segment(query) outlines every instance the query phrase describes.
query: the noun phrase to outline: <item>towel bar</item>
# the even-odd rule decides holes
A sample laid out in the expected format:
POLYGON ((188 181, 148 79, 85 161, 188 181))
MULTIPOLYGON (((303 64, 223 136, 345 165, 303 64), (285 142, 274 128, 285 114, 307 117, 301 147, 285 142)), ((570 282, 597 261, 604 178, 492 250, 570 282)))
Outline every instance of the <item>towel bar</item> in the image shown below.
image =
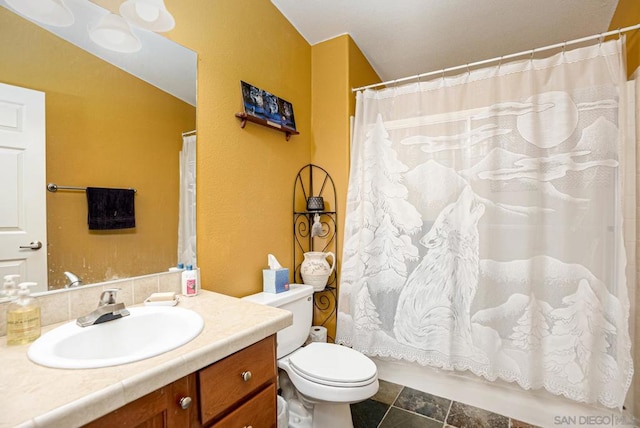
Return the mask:
MULTIPOLYGON (((55 192, 60 189, 61 190, 73 190, 86 191, 87 187, 67 186, 60 186, 54 183, 49 183, 47 186, 47 190, 51 192, 55 192)), ((134 188, 129 188, 129 190, 133 190, 135 194, 138 191, 134 188)))

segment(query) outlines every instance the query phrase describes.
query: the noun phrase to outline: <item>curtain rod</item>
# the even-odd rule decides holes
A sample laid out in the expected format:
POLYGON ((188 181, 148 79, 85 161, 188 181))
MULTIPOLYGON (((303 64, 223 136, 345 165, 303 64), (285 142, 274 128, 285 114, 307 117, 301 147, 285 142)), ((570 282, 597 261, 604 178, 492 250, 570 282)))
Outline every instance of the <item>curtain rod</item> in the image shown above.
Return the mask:
POLYGON ((182 135, 184 137, 194 135, 196 135, 196 130, 191 130, 193 131, 183 132, 182 135))
POLYGON ((561 48, 564 48, 569 45, 577 44, 597 39, 603 39, 608 36, 617 35, 631 31, 640 29, 640 23, 632 26, 597 34, 590 36, 547 46, 489 59, 458 66, 445 68, 438 70, 415 75, 411 76, 369 85, 356 88, 352 88, 352 92, 393 84, 404 82, 434 75, 478 66, 526 55, 532 55, 538 52, 561 48))

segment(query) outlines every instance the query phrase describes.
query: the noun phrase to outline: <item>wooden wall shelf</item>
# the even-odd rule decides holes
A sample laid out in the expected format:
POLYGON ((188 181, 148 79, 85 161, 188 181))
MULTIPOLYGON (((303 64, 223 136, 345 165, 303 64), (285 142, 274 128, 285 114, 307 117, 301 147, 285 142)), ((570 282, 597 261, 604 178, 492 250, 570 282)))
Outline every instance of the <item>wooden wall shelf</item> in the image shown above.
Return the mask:
POLYGON ((298 131, 288 128, 284 127, 277 123, 251 116, 245 113, 236 113, 235 116, 241 120, 241 128, 245 127, 247 121, 262 125, 279 131, 285 133, 287 142, 292 135, 297 135, 300 133, 298 131))

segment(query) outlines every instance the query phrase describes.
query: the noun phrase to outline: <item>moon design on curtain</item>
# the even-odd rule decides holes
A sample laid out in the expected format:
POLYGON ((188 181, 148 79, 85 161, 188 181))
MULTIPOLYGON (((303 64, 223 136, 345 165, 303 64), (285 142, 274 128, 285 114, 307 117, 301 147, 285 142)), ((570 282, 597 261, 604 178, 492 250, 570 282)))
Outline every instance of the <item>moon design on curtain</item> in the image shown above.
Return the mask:
POLYGON ((461 76, 358 94, 348 198, 336 341, 371 355, 397 358, 446 369, 466 370, 488 379, 516 382, 524 389, 542 389, 580 401, 621 408, 633 374, 628 327, 629 310, 622 225, 622 182, 628 166, 623 156, 625 72, 620 57, 622 40, 566 52, 547 59, 524 61, 476 71, 461 76))

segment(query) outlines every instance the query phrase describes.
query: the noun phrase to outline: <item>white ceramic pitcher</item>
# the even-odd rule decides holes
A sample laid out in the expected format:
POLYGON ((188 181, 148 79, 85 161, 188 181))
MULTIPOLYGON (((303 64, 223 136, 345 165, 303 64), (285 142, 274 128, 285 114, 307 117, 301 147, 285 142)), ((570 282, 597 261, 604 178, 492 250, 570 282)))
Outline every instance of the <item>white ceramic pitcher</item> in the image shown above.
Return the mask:
POLYGON ((329 277, 334 270, 336 261, 334 253, 330 252, 306 252, 300 269, 301 275, 304 283, 313 286, 315 291, 322 291, 326 286, 329 277), (326 259, 330 256, 333 262, 330 266, 326 259))

